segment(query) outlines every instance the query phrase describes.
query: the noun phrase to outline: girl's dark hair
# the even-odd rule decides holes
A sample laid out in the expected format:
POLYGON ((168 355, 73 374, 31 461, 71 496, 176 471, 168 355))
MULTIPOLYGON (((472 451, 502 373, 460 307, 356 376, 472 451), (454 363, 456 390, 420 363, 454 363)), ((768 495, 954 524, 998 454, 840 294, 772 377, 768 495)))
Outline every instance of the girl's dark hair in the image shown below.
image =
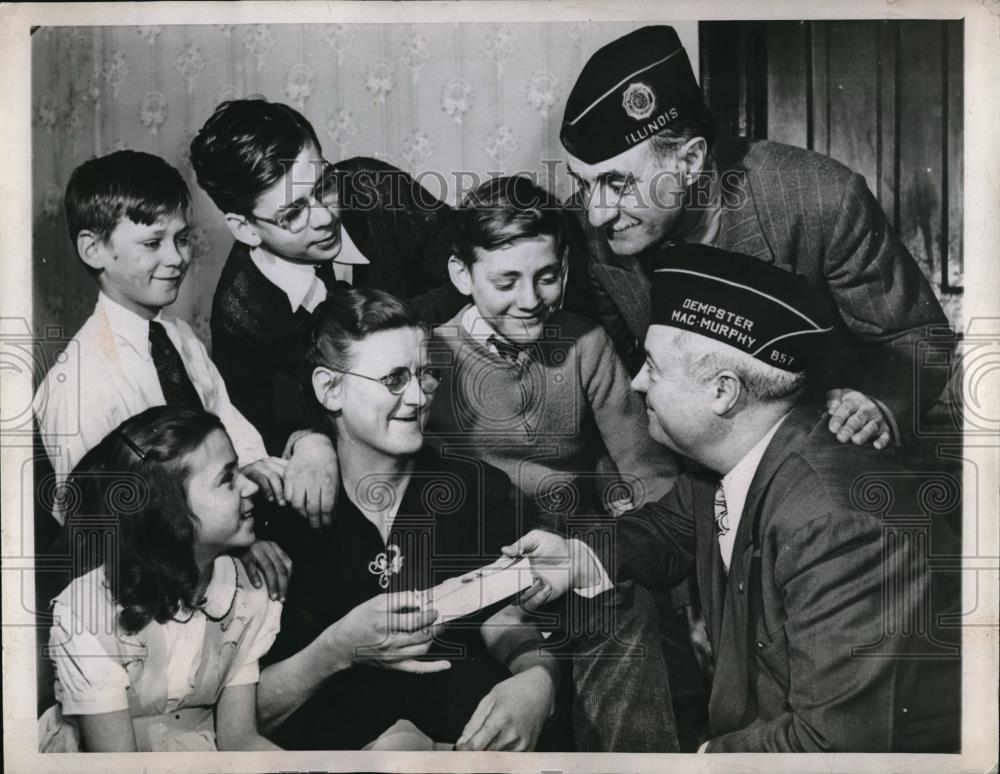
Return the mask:
POLYGON ((191 161, 199 184, 222 212, 250 216, 259 196, 288 172, 297 157, 307 145, 313 144, 320 153, 322 148, 314 129, 303 115, 288 105, 269 102, 261 97, 222 102, 191 143, 191 161))
POLYGON ((214 414, 159 405, 125 421, 86 454, 67 479, 65 493, 69 501, 67 522, 76 564, 83 572, 104 563, 106 579, 113 597, 123 607, 118 620, 125 632, 136 633, 152 620, 162 623, 174 616, 182 603, 192 608, 200 575, 194 561, 195 516, 187 504, 186 485, 191 473, 186 457, 203 443, 210 433, 225 428, 214 414))
POLYGON ((566 245, 566 215, 557 198, 534 183, 527 176, 510 176, 490 179, 468 194, 454 212, 454 254, 470 269, 477 261, 475 249, 492 250, 504 247, 519 240, 550 236, 554 238, 557 255, 563 257, 566 245))
POLYGON ((401 328, 412 327, 428 331, 428 326, 419 317, 409 302, 377 289, 362 287, 346 287, 338 285, 313 312, 310 345, 307 349, 305 359, 307 369, 308 391, 312 392, 311 375, 316 366, 348 371, 352 366, 350 347, 373 333, 401 328))

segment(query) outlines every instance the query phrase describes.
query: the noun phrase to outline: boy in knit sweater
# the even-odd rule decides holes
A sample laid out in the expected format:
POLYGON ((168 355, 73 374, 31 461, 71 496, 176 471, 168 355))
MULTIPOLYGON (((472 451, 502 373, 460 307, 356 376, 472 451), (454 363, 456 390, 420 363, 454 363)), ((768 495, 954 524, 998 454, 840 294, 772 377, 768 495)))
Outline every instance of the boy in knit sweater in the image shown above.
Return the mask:
POLYGON ((643 402, 629 387, 630 378, 603 328, 585 318, 560 309, 566 278, 567 224, 555 198, 523 176, 492 179, 467 196, 455 214, 455 247, 448 268, 453 285, 473 302, 433 332, 432 357, 441 370, 441 382, 429 421, 429 436, 444 454, 473 456, 507 472, 520 495, 526 515, 555 528, 573 514, 615 513, 664 496, 678 471, 677 459, 649 437, 643 402))

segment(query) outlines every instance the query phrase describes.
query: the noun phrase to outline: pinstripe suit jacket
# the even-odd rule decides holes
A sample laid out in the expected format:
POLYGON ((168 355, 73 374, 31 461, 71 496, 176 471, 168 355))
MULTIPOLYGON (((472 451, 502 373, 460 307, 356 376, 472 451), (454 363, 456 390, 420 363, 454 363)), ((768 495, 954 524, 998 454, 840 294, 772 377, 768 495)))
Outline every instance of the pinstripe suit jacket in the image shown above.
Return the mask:
POLYGON ((704 475, 684 474, 661 501, 619 518, 614 577, 655 590, 668 587, 694 565, 716 668, 709 705, 711 739, 708 752, 954 751, 960 743, 960 626, 942 615, 959 610, 959 572, 940 570, 960 555, 959 541, 942 518, 962 505, 956 479, 944 473, 904 471, 895 452, 839 444, 826 428, 829 417, 814 403, 794 408, 771 440, 753 478, 740 519, 728 574, 724 569, 715 531, 713 499, 716 481, 704 475))
MULTIPOLYGON (((862 177, 828 156, 777 143, 729 138, 719 140, 713 154, 722 185, 722 213, 716 247, 753 256, 803 276, 830 299, 839 314, 838 335, 827 373, 817 380, 817 387, 855 387, 888 405, 906 438, 915 418, 913 409, 929 410, 945 385, 941 369, 917 369, 918 343, 927 338, 929 325, 939 340, 952 341, 943 310, 919 267, 893 231, 862 177)), ((649 281, 642 267, 656 264, 663 249, 650 250, 640 256, 616 256, 601 232, 591 227, 577 202, 570 203, 580 222, 584 244, 572 251, 577 284, 568 286, 565 308, 596 318, 606 327, 631 372, 637 371, 642 361, 642 344, 650 317, 649 281)))

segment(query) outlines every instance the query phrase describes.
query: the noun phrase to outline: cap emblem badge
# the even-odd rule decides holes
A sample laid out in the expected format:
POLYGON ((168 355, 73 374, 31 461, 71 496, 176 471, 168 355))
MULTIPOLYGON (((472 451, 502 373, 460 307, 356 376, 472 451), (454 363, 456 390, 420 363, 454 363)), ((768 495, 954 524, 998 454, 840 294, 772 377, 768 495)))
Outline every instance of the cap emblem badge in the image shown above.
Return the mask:
POLYGON ((628 116, 635 120, 647 119, 653 112, 656 106, 654 92, 643 82, 630 83, 623 95, 623 107, 628 116))

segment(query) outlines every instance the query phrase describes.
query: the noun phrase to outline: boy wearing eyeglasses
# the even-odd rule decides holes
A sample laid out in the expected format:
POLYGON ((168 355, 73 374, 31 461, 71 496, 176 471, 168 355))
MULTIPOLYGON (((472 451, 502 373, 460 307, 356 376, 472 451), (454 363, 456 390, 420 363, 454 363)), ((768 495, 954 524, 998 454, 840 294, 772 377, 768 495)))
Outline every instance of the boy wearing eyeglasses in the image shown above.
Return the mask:
MULTIPOLYGON (((259 428, 271 453, 280 453, 294 428, 312 419, 312 401, 300 391, 299 380, 309 319, 335 282, 378 288, 413 301, 425 320, 442 322, 457 303, 450 290, 441 288, 448 247, 442 232, 448 207, 400 170, 372 158, 351 158, 332 165, 325 160, 317 134, 305 117, 287 105, 255 98, 221 103, 191 144, 191 159, 199 184, 222 212, 235 240, 215 292, 211 322, 214 356, 236 406, 259 428)), ((311 519, 330 511, 332 503, 310 503, 311 519)))

